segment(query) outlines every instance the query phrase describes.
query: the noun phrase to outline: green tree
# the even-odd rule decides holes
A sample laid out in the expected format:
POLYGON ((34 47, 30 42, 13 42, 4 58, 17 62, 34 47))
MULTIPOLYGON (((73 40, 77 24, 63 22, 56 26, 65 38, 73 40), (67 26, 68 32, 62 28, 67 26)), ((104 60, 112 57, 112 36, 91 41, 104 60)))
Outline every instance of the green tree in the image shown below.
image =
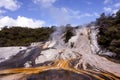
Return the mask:
POLYGON ((98 42, 102 49, 106 49, 111 51, 117 54, 116 58, 119 59, 120 59, 120 9, 114 16, 114 14, 106 16, 104 13, 102 14, 101 15, 96 21, 96 25, 99 26, 98 41, 98 42))

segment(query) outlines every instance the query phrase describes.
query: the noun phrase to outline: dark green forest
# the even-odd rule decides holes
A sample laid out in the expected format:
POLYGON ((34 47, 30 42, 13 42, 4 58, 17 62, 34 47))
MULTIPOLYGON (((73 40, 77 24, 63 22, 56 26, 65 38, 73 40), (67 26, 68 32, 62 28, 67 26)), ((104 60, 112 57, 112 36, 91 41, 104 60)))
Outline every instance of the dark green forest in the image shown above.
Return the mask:
MULTIPOLYGON (((13 46, 29 46, 30 44, 30 43, 34 42, 38 42, 42 41, 43 42, 47 41, 50 37, 51 34, 57 29, 56 26, 46 27, 36 28, 34 29, 26 27, 24 28, 25 27, 20 27, 14 26, 9 28, 6 26, 5 28, 4 26, 0 32, 0 47, 13 46)), ((70 38, 72 36, 73 36, 72 30, 75 28, 76 28, 78 27, 73 27, 69 24, 68 23, 65 27, 66 31, 65 29, 65 36, 64 34, 65 40, 63 41, 67 42, 70 38)))
POLYGON ((31 42, 35 42, 44 41, 48 40, 48 39, 50 35, 53 31, 53 30, 52 26, 51 28, 47 27, 38 28, 34 29, 30 28, 25 27, 27 28, 19 27, 14 27, 16 26, 12 27, 9 28, 7 27, 2 28, 2 30, 0 32, 0 44, 1 48, 3 46, 26 46, 30 45, 31 42))
POLYGON ((118 59, 120 59, 120 9, 116 14, 106 15, 104 14, 106 13, 102 13, 100 17, 95 21, 97 22, 95 22, 99 29, 98 37, 97 41, 98 39, 98 44, 100 45, 103 50, 106 50, 104 49, 111 51, 118 54, 117 55, 115 58, 118 59))

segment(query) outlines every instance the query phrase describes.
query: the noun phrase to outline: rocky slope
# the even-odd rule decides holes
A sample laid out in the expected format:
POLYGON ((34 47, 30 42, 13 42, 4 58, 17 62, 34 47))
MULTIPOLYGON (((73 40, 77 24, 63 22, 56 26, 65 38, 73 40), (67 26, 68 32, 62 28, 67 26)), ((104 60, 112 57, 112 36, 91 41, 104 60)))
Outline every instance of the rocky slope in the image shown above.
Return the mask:
MULTIPOLYGON (((96 41, 96 35, 97 31, 96 31, 93 26, 92 28, 82 27, 83 28, 74 29, 74 35, 69 39, 67 43, 64 42, 64 34, 63 32, 64 28, 60 30, 58 30, 51 35, 51 39, 47 42, 46 43, 42 43, 36 46, 35 45, 27 48, 28 49, 22 50, 20 52, 6 60, 0 63, 0 74, 8 74, 15 73, 13 74, 20 73, 24 73, 27 77, 29 73, 30 74, 33 74, 33 73, 38 75, 41 71, 45 72, 43 71, 51 70, 51 69, 57 74, 59 74, 58 71, 57 72, 53 70, 54 69, 58 69, 57 70, 62 69, 65 70, 70 71, 77 73, 76 75, 74 76, 79 75, 83 72, 85 72, 82 78, 84 79, 84 75, 88 74, 87 73, 92 77, 92 73, 93 73, 98 76, 95 76, 98 78, 104 79, 105 77, 102 76, 102 78, 96 74, 101 74, 108 77, 107 78, 113 77, 116 80, 120 78, 115 76, 120 76, 120 68, 119 70, 120 65, 120 64, 119 64, 112 62, 105 58, 98 55, 96 54, 102 54, 96 41), (27 68, 22 68, 25 67, 27 68), (15 69, 10 69, 13 68, 15 69), (90 72, 91 70, 91 74, 90 72), (31 68, 28 68, 29 67, 31 68), (95 73, 96 72, 98 73, 95 73)), ((38 77, 35 75, 38 78, 32 77, 31 77, 32 75, 31 76, 25 79, 25 80, 29 80, 29 78, 32 80, 39 79, 42 77, 38 77)), ((115 56, 111 54, 107 52, 107 55, 113 56, 115 56)), ((67 72, 69 74, 73 74, 75 73, 67 72)), ((58 79, 59 76, 57 76, 56 80, 57 78, 58 79)), ((50 80, 48 79, 43 79, 46 80, 50 80)), ((45 73, 46 74, 49 73, 49 72, 45 73)), ((1 79, 3 78, 1 77, 0 77, 1 79)), ((64 75, 64 70, 63 72, 64 75)), ((54 80, 55 80, 55 79, 51 79, 54 80)), ((104 54, 106 54, 105 52, 104 54)), ((48 77, 50 77, 49 75, 48 77)), ((61 78, 59 79, 61 80, 61 78)), ((63 78, 62 80, 64 80, 63 78)), ((71 80, 73 80, 72 78, 71 80)))

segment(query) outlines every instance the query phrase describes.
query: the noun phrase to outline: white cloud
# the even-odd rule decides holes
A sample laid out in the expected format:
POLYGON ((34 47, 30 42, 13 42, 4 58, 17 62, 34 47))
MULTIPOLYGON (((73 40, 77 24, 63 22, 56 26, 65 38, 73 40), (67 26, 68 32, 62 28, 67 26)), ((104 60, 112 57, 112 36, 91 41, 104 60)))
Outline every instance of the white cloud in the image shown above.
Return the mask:
POLYGON ((114 12, 114 14, 120 9, 116 9, 108 7, 105 7, 103 8, 105 12, 113 14, 114 12))
POLYGON ((56 0, 31 0, 36 4, 41 4, 41 6, 46 7, 51 6, 54 2, 55 4, 56 0))
POLYGON ((61 9, 63 12, 68 13, 68 10, 66 8, 62 7, 61 9))
POLYGON ((116 14, 115 13, 120 9, 116 9, 112 10, 112 13, 116 14))
POLYGON ((116 3, 114 6, 117 8, 119 8, 120 7, 120 3, 116 3))
POLYGON ((16 0, 0 0, 0 8, 3 8, 9 10, 14 11, 18 9, 20 7, 21 3, 20 3, 16 0))
POLYGON ((103 8, 105 12, 112 12, 112 8, 108 7, 105 7, 103 8))
POLYGON ((67 8, 61 7, 63 8, 59 8, 52 6, 48 8, 47 9, 48 14, 49 12, 49 17, 53 19, 57 24, 62 25, 60 24, 65 24, 69 23, 70 19, 71 21, 71 16, 70 12, 67 8))
POLYGON ((45 23, 44 21, 40 20, 34 20, 30 18, 19 16, 18 15, 17 19, 14 19, 10 17, 6 16, 1 18, 0 19, 0 27, 9 26, 15 26, 28 27, 34 28, 43 26, 45 23))
POLYGON ((97 17, 101 16, 97 13, 95 11, 93 15, 97 17))
POLYGON ((5 10, 0 9, 0 14, 2 14, 6 12, 5 10))
POLYGON ((109 1, 110 0, 104 0, 104 4, 107 4, 109 1))
POLYGON ((76 10, 75 12, 74 10, 63 7, 57 7, 53 5, 56 1, 57 0, 32 0, 34 4, 38 4, 39 5, 45 10, 46 10, 45 14, 46 12, 49 17, 50 18, 54 20, 55 24, 60 24, 58 25, 70 23, 71 19, 73 19, 74 16, 75 18, 76 13, 75 15, 76 10))
MULTIPOLYGON (((45 14, 49 16, 49 18, 53 19, 55 24, 61 25, 71 23, 73 23, 74 20, 74 22, 79 20, 84 17, 88 17, 97 16, 99 15, 96 13, 91 14, 87 13, 82 13, 78 10, 74 10, 69 8, 63 7, 57 7, 53 4, 58 0, 33 0, 33 3, 36 4, 41 5, 39 6, 47 12, 44 12, 48 14, 45 14)), ((90 2, 88 2, 88 4, 93 4, 90 2)))
POLYGON ((92 14, 86 13, 85 12, 84 16, 88 17, 92 16, 92 14))
POLYGON ((86 1, 87 4, 90 5, 92 4, 92 2, 86 1))
POLYGON ((54 3, 58 0, 33 0, 33 3, 40 5, 44 10, 46 10, 45 14, 46 12, 47 14, 49 17, 49 18, 53 19, 55 24, 59 24, 59 25, 71 23, 71 21, 79 18, 79 11, 70 9, 65 7, 58 7, 54 6, 54 3))
POLYGON ((83 17, 91 17, 95 16, 98 17, 99 15, 99 14, 95 12, 91 14, 89 13, 84 13, 79 16, 80 18, 83 17))
POLYGON ((111 0, 104 0, 104 4, 112 3, 111 2, 111 0))

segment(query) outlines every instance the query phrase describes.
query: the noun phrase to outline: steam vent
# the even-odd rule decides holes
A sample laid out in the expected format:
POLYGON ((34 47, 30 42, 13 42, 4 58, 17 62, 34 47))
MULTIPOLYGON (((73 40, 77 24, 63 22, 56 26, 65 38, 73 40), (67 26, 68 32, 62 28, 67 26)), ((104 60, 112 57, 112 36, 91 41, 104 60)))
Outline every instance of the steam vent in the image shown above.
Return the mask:
POLYGON ((107 59, 107 58, 97 55, 100 54, 108 54, 108 51, 107 53, 105 52, 103 53, 99 47, 96 40, 96 36, 98 31, 93 26, 88 28, 89 27, 74 28, 71 30, 65 31, 67 30, 63 27, 58 27, 55 32, 51 34, 51 36, 49 40, 45 42, 32 43, 31 46, 28 47, 21 50, 15 54, 14 55, 12 54, 6 57, 4 56, 3 55, 0 59, 0 80, 120 80, 120 64, 118 64, 107 59), (67 36, 69 35, 70 37, 67 36))

